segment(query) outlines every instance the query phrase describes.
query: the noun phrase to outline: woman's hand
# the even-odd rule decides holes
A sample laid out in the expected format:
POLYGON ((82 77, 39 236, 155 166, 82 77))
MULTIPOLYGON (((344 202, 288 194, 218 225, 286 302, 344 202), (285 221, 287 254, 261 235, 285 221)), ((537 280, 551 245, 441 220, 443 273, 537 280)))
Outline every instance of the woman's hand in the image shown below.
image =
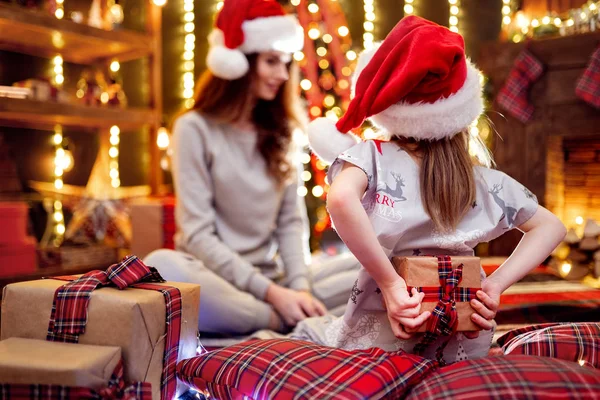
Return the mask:
POLYGON ((387 313, 394 335, 401 339, 409 339, 413 336, 415 331, 430 317, 431 313, 427 312, 420 313, 421 303, 424 297, 424 293, 419 293, 414 287, 410 293, 408 292, 405 284, 403 280, 399 280, 388 286, 380 285, 383 297, 384 304, 387 310, 387 313))
POLYGON ((325 315, 327 311, 324 305, 308 292, 304 291, 296 291, 274 284, 268 287, 265 300, 273 306, 275 310, 279 313, 286 324, 293 327, 300 321, 309 317, 315 317, 325 315))
MULTIPOLYGON (((473 299, 470 304, 476 312, 471 315, 471 318, 474 323, 485 330, 491 330, 494 326, 494 319, 498 310, 501 292, 499 285, 496 285, 491 279, 487 278, 482 283, 482 288, 476 294, 478 299, 473 299)), ((479 332, 476 331, 472 332, 464 332, 465 336, 472 339, 478 337, 479 332)))

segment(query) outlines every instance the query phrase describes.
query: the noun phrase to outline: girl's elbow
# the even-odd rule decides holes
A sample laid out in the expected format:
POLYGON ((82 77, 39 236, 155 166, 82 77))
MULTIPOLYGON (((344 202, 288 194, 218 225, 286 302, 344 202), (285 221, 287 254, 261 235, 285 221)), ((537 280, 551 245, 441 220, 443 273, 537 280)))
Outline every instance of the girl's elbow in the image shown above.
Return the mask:
POLYGON ((327 207, 330 213, 334 213, 339 210, 343 210, 347 208, 353 199, 352 194, 344 190, 330 190, 327 196, 327 207))
POLYGON ((557 236, 561 242, 565 237, 567 233, 567 229, 563 222, 560 219, 556 218, 555 224, 557 235, 557 236))
POLYGON ((344 198, 343 194, 338 191, 330 191, 327 196, 326 203, 326 205, 329 210, 334 209, 334 210, 343 207, 344 203, 344 198))

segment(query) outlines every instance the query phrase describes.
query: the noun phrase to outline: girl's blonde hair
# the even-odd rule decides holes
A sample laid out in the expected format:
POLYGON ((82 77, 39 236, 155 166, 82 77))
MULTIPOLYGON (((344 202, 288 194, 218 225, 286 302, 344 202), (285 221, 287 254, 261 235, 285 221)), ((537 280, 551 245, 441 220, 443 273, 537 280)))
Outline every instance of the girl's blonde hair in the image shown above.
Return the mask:
POLYGON ((474 166, 478 165, 491 166, 493 162, 491 155, 484 143, 478 136, 470 136, 466 130, 449 138, 435 141, 407 139, 403 138, 394 139, 402 147, 418 153, 422 159, 420 171, 420 182, 421 198, 424 208, 438 229, 442 231, 454 231, 458 224, 473 205, 476 199, 476 184, 474 166), (478 149, 477 159, 469 155, 469 141, 474 141, 473 145, 478 149))

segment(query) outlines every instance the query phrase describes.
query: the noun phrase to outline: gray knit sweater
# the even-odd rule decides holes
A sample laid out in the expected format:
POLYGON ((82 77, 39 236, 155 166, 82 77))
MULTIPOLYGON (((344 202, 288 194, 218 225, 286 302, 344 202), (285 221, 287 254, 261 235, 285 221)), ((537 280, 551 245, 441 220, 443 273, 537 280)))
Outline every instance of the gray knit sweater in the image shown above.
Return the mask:
POLYGON ((308 263, 309 259, 306 208, 302 198, 297 195, 297 180, 280 189, 267 173, 266 164, 256 145, 257 134, 214 122, 195 111, 191 111, 178 118, 173 127, 173 150, 172 170, 177 202, 175 214, 178 232, 175 238, 177 249, 190 254, 202 261, 205 266, 241 290, 249 292, 260 299, 264 298, 267 288, 273 280, 282 280, 282 284, 297 290, 309 289, 308 263))

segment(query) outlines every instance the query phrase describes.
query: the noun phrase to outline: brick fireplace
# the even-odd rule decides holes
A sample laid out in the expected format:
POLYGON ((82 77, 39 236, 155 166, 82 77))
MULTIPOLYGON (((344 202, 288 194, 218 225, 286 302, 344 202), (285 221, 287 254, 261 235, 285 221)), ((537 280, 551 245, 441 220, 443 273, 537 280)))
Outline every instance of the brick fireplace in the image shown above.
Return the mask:
POLYGON ((567 138, 559 136, 551 136, 548 140, 545 205, 553 212, 569 227, 580 225, 588 218, 600 221, 600 135, 596 137, 567 138))
MULTIPOLYGON (((581 227, 589 217, 600 223, 600 110, 594 108, 578 98, 575 94, 576 83, 588 64, 590 57, 600 42, 600 32, 529 41, 529 50, 544 64, 544 73, 531 89, 529 98, 535 109, 532 120, 525 124, 518 121, 497 108, 494 102, 488 114, 500 136, 493 145, 493 153, 499 169, 509 174, 531 190, 538 198, 541 204, 551 210, 569 227, 581 227)), ((524 43, 493 43, 483 47, 477 63, 489 80, 493 96, 501 89, 513 65, 514 60, 525 47, 524 43)), ((513 231, 490 243, 488 254, 504 256, 511 253, 522 235, 516 231, 513 231)))

